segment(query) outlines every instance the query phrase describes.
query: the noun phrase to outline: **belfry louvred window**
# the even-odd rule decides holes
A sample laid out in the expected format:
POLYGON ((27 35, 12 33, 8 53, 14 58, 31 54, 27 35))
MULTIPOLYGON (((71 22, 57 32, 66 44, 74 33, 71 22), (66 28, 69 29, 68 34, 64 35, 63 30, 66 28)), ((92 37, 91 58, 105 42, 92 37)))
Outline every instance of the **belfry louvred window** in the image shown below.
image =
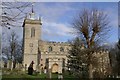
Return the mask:
POLYGON ((35 37, 35 28, 31 28, 31 37, 35 37))

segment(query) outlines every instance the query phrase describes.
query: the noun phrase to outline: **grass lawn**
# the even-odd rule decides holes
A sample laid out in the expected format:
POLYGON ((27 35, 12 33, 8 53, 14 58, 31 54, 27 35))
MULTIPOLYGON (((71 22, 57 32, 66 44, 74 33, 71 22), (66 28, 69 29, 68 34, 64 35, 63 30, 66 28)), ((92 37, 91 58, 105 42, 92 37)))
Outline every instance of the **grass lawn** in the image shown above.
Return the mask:
MULTIPOLYGON (((44 80, 48 79, 48 78, 47 74, 41 73, 43 74, 40 74, 36 73, 38 74, 33 73, 33 75, 29 75, 26 73, 22 71, 12 70, 14 71, 6 70, 7 71, 3 73, 6 73, 2 75, 2 80, 10 80, 8 79, 14 80, 12 79, 17 80, 24 80, 22 79, 26 80, 42 80, 40 79, 44 80), (5 74, 8 73, 10 74, 5 74), (29 78, 30 79, 28 79, 28 78, 29 78)), ((74 77, 70 75, 65 73, 64 75, 63 73, 63 76, 64 80, 69 80, 70 78, 74 78, 74 77)), ((55 74, 55 73, 51 75, 52 79, 52 80, 55 79, 53 80, 58 80, 58 74, 55 74)))
POLYGON ((39 75, 41 74, 36 75, 32 74, 34 75, 22 74, 18 74, 16 75, 2 75, 2 78, 45 78, 46 76, 46 74, 43 74, 39 75))
MULTIPOLYGON (((44 80, 48 79, 46 74, 42 74, 34 75, 35 74, 31 75, 25 74, 21 75, 20 74, 16 75, 4 75, 2 76, 2 80, 10 80, 8 79, 14 80, 12 79, 17 80, 44 80)), ((57 74, 52 74, 52 79, 57 80, 57 74)))
MULTIPOLYGON (((2 80, 51 80, 49 79, 48 79, 46 74, 42 74, 34 75, 30 75, 26 74, 22 75, 18 74, 20 75, 4 75, 2 76, 2 80)), ((58 74, 52 74, 52 80, 58 80, 58 74)), ((65 78, 64 76, 64 80, 73 80, 73 77, 68 76, 67 74, 65 78)))

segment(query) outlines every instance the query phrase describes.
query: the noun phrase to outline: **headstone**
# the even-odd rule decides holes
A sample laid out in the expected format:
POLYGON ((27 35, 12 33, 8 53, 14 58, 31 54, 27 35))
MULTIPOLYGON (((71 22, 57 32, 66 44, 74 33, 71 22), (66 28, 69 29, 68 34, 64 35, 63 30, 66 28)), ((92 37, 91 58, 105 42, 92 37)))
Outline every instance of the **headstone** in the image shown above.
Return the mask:
POLYGON ((40 72, 40 65, 36 65, 36 71, 39 72, 40 72))
POLYGON ((21 70, 21 65, 22 64, 18 63, 18 69, 21 70))
POLYGON ((8 60, 7 64, 7 68, 12 70, 13 66, 13 62, 10 60, 8 60))
POLYGON ((18 69, 18 63, 16 63, 15 68, 18 69))
POLYGON ((23 68, 21 63, 18 63, 18 66, 19 70, 23 70, 21 69, 23 68))
POLYGON ((10 61, 10 68, 12 71, 13 67, 13 63, 14 62, 10 61))
POLYGON ((27 64, 25 64, 25 72, 27 69, 27 64))
POLYGON ((117 75, 116 78, 119 78, 117 75))
POLYGON ((45 68, 44 71, 45 75, 47 72, 47 70, 45 68))
POLYGON ((11 69, 11 65, 12 65, 10 60, 8 60, 7 63, 7 68, 10 69, 11 69))
POLYGON ((20 64, 21 63, 17 63, 16 65, 16 69, 20 70, 21 69, 20 64))
POLYGON ((0 65, 1 63, 0 68, 4 68, 4 64, 5 64, 3 60, 1 60, 0 63, 0 65))
POLYGON ((59 74, 58 77, 58 79, 63 79, 63 75, 61 74, 59 74))
POLYGON ((49 77, 51 80, 52 76, 51 69, 49 69, 49 77))
POLYGON ((25 66, 22 64, 20 64, 21 70, 24 71, 25 71, 25 66))

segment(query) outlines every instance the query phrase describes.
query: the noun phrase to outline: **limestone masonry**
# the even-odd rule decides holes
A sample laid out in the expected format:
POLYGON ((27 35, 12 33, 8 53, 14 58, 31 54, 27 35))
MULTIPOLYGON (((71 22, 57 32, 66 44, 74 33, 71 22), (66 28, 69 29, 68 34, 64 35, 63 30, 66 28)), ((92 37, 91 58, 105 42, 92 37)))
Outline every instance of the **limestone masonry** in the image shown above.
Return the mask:
MULTIPOLYGON (((26 71, 32 61, 34 61, 34 67, 33 65, 34 70, 41 72, 48 73, 49 71, 53 73, 62 73, 62 71, 66 69, 67 60, 67 56, 65 55, 67 55, 69 50, 70 50, 70 43, 69 45, 66 41, 65 43, 61 42, 50 42, 42 41, 41 36, 41 29, 42 25, 41 18, 37 19, 34 18, 35 15, 32 11, 29 16, 25 18, 23 25, 23 35, 24 49, 24 53, 23 66, 26 68, 24 68, 26 71)), ((104 62, 106 66, 107 65, 107 67, 105 66, 104 68, 108 68, 110 62, 109 61, 109 52, 101 52, 99 53, 94 53, 93 56, 95 56, 99 58, 99 62, 101 65, 101 60, 103 65, 104 62), (102 54, 104 53, 104 55, 102 54)), ((94 68, 93 71, 96 71, 96 68, 94 68)), ((100 69, 101 71, 101 66, 100 69)))
POLYGON ((29 17, 24 20, 23 27, 23 33, 24 51, 24 55, 23 64, 26 68, 27 69, 32 61, 34 61, 34 67, 33 65, 34 70, 40 71, 41 72, 45 72, 45 73, 50 70, 54 73, 59 72, 57 73, 62 73, 63 67, 64 69, 67 62, 67 60, 66 53, 67 55, 69 48, 70 50, 70 45, 68 43, 58 42, 46 42, 41 40, 41 28, 42 26, 41 19, 35 19, 33 18, 34 14, 35 13, 31 13, 29 17))

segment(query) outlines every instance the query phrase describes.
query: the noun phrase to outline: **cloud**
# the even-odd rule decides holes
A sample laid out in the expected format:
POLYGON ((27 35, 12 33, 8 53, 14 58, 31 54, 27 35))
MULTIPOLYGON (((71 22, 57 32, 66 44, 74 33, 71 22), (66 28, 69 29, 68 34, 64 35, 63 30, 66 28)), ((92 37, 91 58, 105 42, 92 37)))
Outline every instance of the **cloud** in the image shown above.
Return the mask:
MULTIPOLYGON (((42 3, 39 2, 35 4, 34 9, 34 10, 38 17, 39 13, 43 18, 42 33, 43 39, 52 40, 50 39, 55 40, 60 39, 58 40, 64 41, 61 39, 67 40, 72 37, 75 37, 71 34, 69 33, 73 32, 73 30, 68 23, 69 23, 69 22, 77 11, 78 13, 81 9, 86 8, 90 9, 92 7, 92 3, 91 5, 88 5, 89 3, 88 4, 84 3, 57 3, 58 2, 51 3, 53 2, 49 3, 42 3), (47 38, 44 38, 45 37, 47 38)), ((115 29, 117 25, 118 27, 118 20, 117 11, 115 5, 114 7, 111 5, 107 5, 109 6, 101 6, 99 7, 103 9, 108 13, 110 20, 109 18, 110 22, 110 26, 115 26, 115 29)), ((19 36, 21 34, 22 37, 22 29, 15 29, 19 36)), ((116 33, 115 31, 111 31, 116 33)), ((95 7, 97 7, 96 5, 95 7)), ((30 9, 31 11, 31 8, 30 9)))
POLYGON ((44 24, 42 28, 42 40, 49 41, 63 42, 69 41, 68 40, 73 38, 74 36, 71 34, 69 33, 72 32, 72 29, 67 26, 69 25, 55 22, 44 22, 44 24))
MULTIPOLYGON (((70 27, 68 26, 70 26, 67 21, 63 22, 60 22, 60 21, 63 17, 63 19, 69 18, 65 16, 67 16, 72 17, 70 16, 74 16, 73 12, 78 12, 85 7, 84 5, 85 5, 84 3, 80 3, 80 5, 82 5, 81 7, 76 6, 79 4, 76 5, 73 3, 53 3, 55 4, 51 3, 37 3, 39 4, 38 8, 39 6, 39 11, 37 12, 41 13, 41 14, 43 17, 43 25, 42 30, 43 28, 42 32, 43 36, 47 36, 48 37, 47 39, 49 40, 54 38, 56 41, 56 38, 60 37, 61 38, 66 38, 66 41, 68 37, 73 37, 73 35, 69 33, 73 32, 72 28, 70 27), (72 15, 69 15, 70 14, 72 15)), ((109 21, 110 19, 110 24, 108 25, 112 26, 112 28, 117 28, 118 24, 118 17, 117 12, 118 14, 117 9, 118 9, 115 4, 113 7, 112 5, 110 6, 111 5, 107 6, 106 7, 106 8, 100 6, 100 8, 99 6, 100 10, 104 10, 108 15, 109 21)), ((110 34, 114 32, 117 34, 115 31, 115 29, 111 30, 113 31, 110 31, 110 34)), ((88 9, 91 7, 86 6, 86 8, 88 8, 88 9)), ((38 9, 37 7, 36 9, 38 9)), ((68 20, 70 19, 66 19, 68 20)))
POLYGON ((39 14, 49 21, 56 21, 57 20, 63 15, 67 12, 73 10, 74 10, 74 9, 70 7, 70 2, 69 4, 63 3, 64 4, 56 3, 37 3, 36 7, 35 5, 36 8, 35 8, 38 14, 39 14), (39 9, 38 10, 38 8, 39 8, 39 9))
POLYGON ((43 35, 47 34, 47 35, 52 37, 55 36, 59 36, 57 37, 61 36, 65 37, 66 36, 72 36, 70 33, 72 32, 72 28, 70 28, 68 24, 59 23, 55 22, 46 22, 44 21, 42 29, 43 33, 43 35))
POLYGON ((115 6, 108 8, 104 9, 107 11, 110 22, 110 26, 114 27, 118 27, 118 8, 116 3, 116 6, 115 6), (113 10, 113 8, 114 8, 114 9, 113 10))

